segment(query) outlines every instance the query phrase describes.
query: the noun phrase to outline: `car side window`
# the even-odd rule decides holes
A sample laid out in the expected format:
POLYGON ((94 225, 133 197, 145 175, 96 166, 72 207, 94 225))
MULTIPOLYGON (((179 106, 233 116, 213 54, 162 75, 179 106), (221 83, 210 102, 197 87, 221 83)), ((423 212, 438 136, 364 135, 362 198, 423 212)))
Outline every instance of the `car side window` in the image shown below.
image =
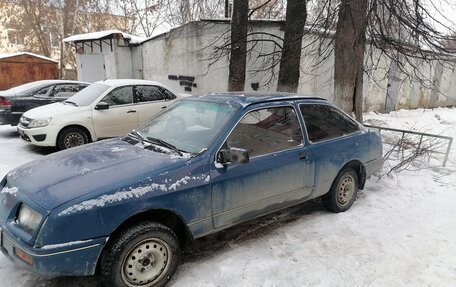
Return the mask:
POLYGON ((149 102, 156 101, 165 100, 165 94, 156 86, 137 86, 135 87, 136 95, 136 101, 141 103, 144 102, 149 102))
POLYGON ((168 100, 172 100, 176 98, 176 97, 173 93, 166 89, 161 87, 158 87, 162 92, 165 96, 166 99, 168 100))
POLYGON ((79 86, 78 85, 70 84, 61 84, 63 85, 58 85, 54 88, 53 93, 54 97, 62 97, 67 98, 71 96, 80 90, 79 86))
POLYGON ((43 97, 46 96, 52 87, 48 86, 48 87, 43 88, 35 92, 34 95, 35 96, 43 97))
POLYGON ((303 140, 300 126, 293 107, 275 107, 252 111, 247 113, 237 125, 228 138, 226 143, 228 147, 244 148, 249 152, 249 156, 252 157, 289 149, 303 144, 303 140))
POLYGON ((124 105, 133 103, 133 95, 132 86, 123 86, 125 87, 121 87, 117 88, 112 91, 101 100, 102 101, 107 103, 111 106, 124 105))
POLYGON ((300 109, 304 119, 309 139, 313 143, 335 138, 352 133, 359 130, 359 126, 352 120, 350 118, 331 106, 326 105, 306 104, 300 105, 300 109))

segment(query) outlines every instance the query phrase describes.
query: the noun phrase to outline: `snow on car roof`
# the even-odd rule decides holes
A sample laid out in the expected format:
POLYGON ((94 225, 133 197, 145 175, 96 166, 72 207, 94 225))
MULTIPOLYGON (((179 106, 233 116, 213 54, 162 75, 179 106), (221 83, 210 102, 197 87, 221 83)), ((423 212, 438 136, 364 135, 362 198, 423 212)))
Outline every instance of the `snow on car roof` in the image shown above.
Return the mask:
POLYGON ((23 55, 27 55, 39 58, 50 61, 58 63, 58 61, 52 59, 44 56, 28 52, 18 52, 16 53, 0 54, 0 59, 2 59, 14 57, 23 55))
POLYGON ((4 91, 0 91, 0 93, 20 93, 39 87, 51 84, 58 84, 60 83, 65 84, 69 84, 73 83, 78 84, 90 84, 88 83, 79 81, 67 80, 38 80, 40 81, 36 81, 23 84, 9 89, 4 91))
POLYGON ((138 85, 142 84, 155 85, 164 86, 164 85, 158 82, 149 80, 133 79, 106 79, 108 80, 98 81, 98 83, 100 83, 105 84, 110 86, 114 86, 133 85, 138 85))
POLYGON ((117 30, 104 30, 106 31, 101 31, 83 34, 79 34, 68 37, 63 39, 63 42, 72 42, 83 41, 98 40, 109 36, 115 34, 121 34, 124 39, 128 39, 130 43, 134 44, 138 44, 144 40, 146 39, 144 38, 125 33, 121 31, 117 30))

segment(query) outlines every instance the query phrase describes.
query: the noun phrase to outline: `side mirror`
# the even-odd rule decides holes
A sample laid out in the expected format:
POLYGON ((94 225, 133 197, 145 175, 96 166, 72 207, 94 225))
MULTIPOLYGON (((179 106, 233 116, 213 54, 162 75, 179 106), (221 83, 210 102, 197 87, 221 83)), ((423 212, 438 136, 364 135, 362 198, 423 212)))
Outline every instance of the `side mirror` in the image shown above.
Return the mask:
POLYGON ((95 107, 96 110, 104 110, 109 109, 109 104, 105 102, 101 101, 103 102, 99 102, 95 107))
POLYGON ((249 155, 247 150, 246 149, 231 147, 232 148, 224 149, 220 150, 219 155, 219 160, 221 164, 232 163, 245 164, 249 162, 249 155))

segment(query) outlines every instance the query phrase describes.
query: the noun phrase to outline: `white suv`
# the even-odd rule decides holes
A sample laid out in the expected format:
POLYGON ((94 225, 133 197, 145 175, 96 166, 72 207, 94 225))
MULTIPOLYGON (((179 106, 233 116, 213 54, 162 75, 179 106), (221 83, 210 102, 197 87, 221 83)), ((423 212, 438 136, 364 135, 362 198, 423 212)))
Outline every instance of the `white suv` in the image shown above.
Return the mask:
POLYGON ((113 137, 125 134, 137 127, 147 119, 164 109, 171 103, 183 96, 174 93, 168 88, 157 82, 142 80, 107 80, 94 83, 65 101, 35 108, 24 113, 17 128, 21 138, 35 145, 57 147, 62 150, 105 138, 113 137))

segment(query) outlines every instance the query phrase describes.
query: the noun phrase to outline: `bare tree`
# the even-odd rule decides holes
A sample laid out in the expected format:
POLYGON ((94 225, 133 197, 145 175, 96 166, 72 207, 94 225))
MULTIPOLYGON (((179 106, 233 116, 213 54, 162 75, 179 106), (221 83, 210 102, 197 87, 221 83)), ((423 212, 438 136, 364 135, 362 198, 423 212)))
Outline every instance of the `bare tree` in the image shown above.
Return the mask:
POLYGON ((334 81, 335 103, 347 113, 354 111, 357 119, 362 122, 362 98, 363 86, 364 64, 364 51, 366 40, 367 14, 368 0, 342 0, 339 7, 338 20, 335 41, 335 56, 334 81))
POLYGON ((240 91, 244 90, 245 84, 246 59, 247 45, 247 35, 248 19, 249 5, 248 0, 234 0, 233 15, 231 25, 231 45, 229 69, 228 88, 229 91, 240 91))
POLYGON ((286 14, 286 21, 282 55, 281 57, 277 89, 278 91, 297 92, 299 83, 301 59, 302 40, 304 33, 304 28, 307 16, 306 0, 288 0, 286 14))

